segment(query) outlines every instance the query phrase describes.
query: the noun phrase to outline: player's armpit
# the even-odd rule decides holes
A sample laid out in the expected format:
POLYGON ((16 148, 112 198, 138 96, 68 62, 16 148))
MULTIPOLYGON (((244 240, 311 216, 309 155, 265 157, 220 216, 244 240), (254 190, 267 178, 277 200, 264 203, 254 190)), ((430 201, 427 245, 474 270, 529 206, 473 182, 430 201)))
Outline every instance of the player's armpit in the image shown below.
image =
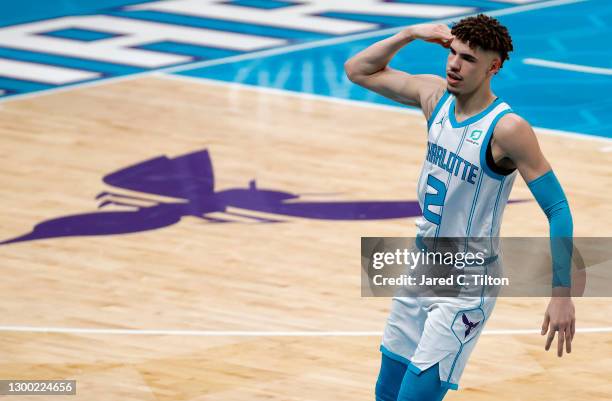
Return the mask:
POLYGON ((446 91, 446 84, 437 87, 436 90, 432 90, 424 91, 420 96, 420 107, 427 121, 434 117, 433 114, 438 102, 440 102, 443 96, 446 91))

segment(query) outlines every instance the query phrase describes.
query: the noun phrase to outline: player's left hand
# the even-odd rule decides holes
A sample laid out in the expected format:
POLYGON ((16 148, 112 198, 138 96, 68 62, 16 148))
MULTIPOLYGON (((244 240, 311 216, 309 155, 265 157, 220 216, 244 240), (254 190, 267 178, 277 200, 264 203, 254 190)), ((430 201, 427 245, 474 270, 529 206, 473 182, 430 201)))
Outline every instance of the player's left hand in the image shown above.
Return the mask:
POLYGON ((541 334, 545 336, 548 331, 548 336, 546 342, 545 349, 547 352, 550 348, 555 336, 555 332, 558 332, 558 339, 557 354, 560 358, 563 354, 564 343, 565 344, 566 352, 571 354, 571 345, 575 332, 575 309, 571 297, 567 296, 563 296, 559 297, 553 296, 550 301, 545 314, 541 334))

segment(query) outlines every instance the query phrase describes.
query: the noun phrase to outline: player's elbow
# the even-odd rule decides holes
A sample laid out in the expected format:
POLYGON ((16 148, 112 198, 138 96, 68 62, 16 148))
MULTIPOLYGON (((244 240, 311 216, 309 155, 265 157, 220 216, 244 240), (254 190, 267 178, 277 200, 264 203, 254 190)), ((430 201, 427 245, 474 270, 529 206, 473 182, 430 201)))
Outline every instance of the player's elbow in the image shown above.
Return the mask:
POLYGON ((568 200, 560 184, 553 171, 549 170, 548 172, 535 179, 528 183, 529 188, 550 222, 551 230, 551 236, 555 236, 559 237, 566 236, 571 236, 573 229, 573 222, 568 200))
POLYGON ((570 209, 569 204, 565 196, 561 198, 555 203, 551 205, 544 208, 544 212, 549 219, 554 217, 561 216, 570 216, 571 218, 571 213, 570 209))
POLYGON ((344 64, 344 70, 346 75, 350 81, 357 84, 362 81, 363 75, 364 74, 359 74, 358 70, 355 65, 355 63, 353 59, 348 59, 344 64))
POLYGON ((360 56, 355 56, 345 62, 344 67, 345 73, 348 78, 351 82, 355 83, 361 86, 368 87, 368 83, 372 77, 376 76, 382 72, 387 68, 386 66, 381 69, 379 69, 358 58, 360 56))
POLYGON ((554 231, 554 236, 563 237, 571 237, 573 234, 573 220, 570 208, 567 199, 564 199, 550 207, 545 209, 544 211, 551 225, 551 231, 554 231))

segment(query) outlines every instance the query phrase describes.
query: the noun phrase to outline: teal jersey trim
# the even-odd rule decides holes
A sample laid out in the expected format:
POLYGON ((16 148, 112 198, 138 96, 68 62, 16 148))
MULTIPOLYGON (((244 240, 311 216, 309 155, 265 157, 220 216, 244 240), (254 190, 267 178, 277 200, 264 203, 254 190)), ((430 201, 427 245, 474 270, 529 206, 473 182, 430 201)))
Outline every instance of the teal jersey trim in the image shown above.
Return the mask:
POLYGON ((468 246, 472 222, 480 193, 482 181, 483 181, 483 176, 484 175, 480 174, 475 193, 471 207, 465 236, 466 238, 465 252, 469 251, 468 250, 468 246))
POLYGON ((445 91, 442 96, 437 103, 428 121, 427 122, 428 132, 442 106, 446 101, 450 95, 449 91, 445 91))
POLYGON ((455 99, 453 98, 450 105, 449 112, 449 119, 453 128, 460 128, 474 123, 480 120, 495 108, 501 102, 501 98, 496 98, 488 107, 476 115, 469 118, 461 122, 458 122, 455 117, 455 99))
POLYGON ((505 180, 505 176, 500 182, 499 184, 499 188, 496 199, 493 211, 490 230, 490 236, 489 234, 490 242, 490 248, 492 252, 494 248, 493 245, 493 230, 495 226, 495 218, 497 214, 497 211, 501 194, 503 190, 505 180))
POLYGON ((492 170, 488 165, 486 159, 486 150, 489 143, 493 134, 495 128, 499 120, 506 115, 514 112, 510 109, 508 109, 500 112, 494 119, 491 123, 488 129, 485 137, 481 145, 480 152, 480 166, 485 173, 490 177, 497 180, 502 180, 508 176, 506 175, 498 174, 492 170))

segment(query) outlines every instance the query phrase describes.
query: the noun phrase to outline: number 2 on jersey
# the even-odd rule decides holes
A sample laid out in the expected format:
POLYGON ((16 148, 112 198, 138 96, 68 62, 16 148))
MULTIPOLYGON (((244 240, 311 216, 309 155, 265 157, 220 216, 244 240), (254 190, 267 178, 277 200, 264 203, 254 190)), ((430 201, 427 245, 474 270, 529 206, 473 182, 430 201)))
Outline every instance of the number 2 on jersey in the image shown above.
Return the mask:
POLYGON ((437 225, 439 225, 441 221, 441 215, 434 212, 429 209, 430 206, 438 206, 443 207, 447 190, 445 184, 440 180, 436 178, 430 174, 427 178, 427 186, 433 188, 437 193, 425 193, 423 216, 429 221, 437 225))

